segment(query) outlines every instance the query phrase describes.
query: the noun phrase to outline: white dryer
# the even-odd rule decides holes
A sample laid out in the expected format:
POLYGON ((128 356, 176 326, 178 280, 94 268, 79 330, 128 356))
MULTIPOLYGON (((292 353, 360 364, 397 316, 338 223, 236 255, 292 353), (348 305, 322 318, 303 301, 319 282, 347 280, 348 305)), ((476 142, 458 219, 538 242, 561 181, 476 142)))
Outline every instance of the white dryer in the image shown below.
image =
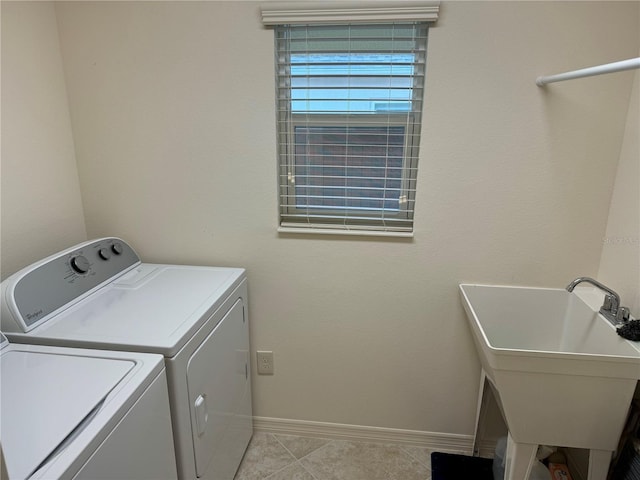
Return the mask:
POLYGON ((0 441, 2 446, 4 474, 10 479, 144 479, 153 480, 177 478, 164 364, 160 355, 10 344, 0 335, 1 392, 0 413, 0 441))
POLYGON ((16 273, 2 282, 2 329, 12 342, 163 354, 166 365, 178 475, 182 479, 232 480, 253 432, 250 379, 247 281, 244 269, 142 263, 132 247, 119 238, 104 238, 84 243, 55 254, 16 273))

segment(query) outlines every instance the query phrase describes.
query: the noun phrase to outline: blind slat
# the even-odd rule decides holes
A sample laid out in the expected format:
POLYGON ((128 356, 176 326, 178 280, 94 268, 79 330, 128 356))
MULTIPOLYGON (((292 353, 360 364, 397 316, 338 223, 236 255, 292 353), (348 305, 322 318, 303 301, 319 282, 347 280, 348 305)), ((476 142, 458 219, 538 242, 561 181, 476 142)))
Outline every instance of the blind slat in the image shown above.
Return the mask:
MULTIPOLYGON (((306 221, 308 220, 316 223, 323 220, 330 220, 344 222, 346 217, 339 215, 323 215, 308 213, 310 214, 289 214, 285 216, 288 221, 306 221)), ((349 218, 354 224, 360 221, 368 221, 372 218, 361 213, 350 216, 349 218)), ((404 220, 391 217, 388 217, 383 220, 389 224, 407 225, 411 222, 404 220)), ((381 217, 378 221, 382 221, 381 217)))

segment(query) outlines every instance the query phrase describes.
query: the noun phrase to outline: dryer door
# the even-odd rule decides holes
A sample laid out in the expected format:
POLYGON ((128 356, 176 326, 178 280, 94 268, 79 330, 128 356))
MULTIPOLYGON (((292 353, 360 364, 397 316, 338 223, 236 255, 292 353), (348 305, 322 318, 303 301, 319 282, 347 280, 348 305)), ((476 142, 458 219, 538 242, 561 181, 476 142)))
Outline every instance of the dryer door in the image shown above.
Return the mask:
POLYGON ((222 320, 196 350, 189 361, 187 369, 187 376, 190 404, 191 422, 196 464, 196 473, 199 478, 232 479, 251 434, 251 415, 239 410, 249 381, 248 368, 249 347, 248 332, 242 299, 238 299, 222 320), (240 440, 238 436, 238 424, 246 426, 240 430, 240 440))

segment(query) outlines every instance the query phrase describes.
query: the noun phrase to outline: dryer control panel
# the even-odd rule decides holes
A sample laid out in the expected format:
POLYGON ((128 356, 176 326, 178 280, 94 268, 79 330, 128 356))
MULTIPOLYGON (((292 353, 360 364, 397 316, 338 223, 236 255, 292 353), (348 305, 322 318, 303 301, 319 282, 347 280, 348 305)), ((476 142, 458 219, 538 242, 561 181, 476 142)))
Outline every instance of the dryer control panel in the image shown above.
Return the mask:
POLYGON ((41 323, 58 311, 65 308, 138 265, 141 261, 135 251, 124 241, 118 238, 111 237, 85 242, 51 256, 26 268, 7 278, 2 284, 2 330, 9 332, 18 332, 25 333, 41 323))

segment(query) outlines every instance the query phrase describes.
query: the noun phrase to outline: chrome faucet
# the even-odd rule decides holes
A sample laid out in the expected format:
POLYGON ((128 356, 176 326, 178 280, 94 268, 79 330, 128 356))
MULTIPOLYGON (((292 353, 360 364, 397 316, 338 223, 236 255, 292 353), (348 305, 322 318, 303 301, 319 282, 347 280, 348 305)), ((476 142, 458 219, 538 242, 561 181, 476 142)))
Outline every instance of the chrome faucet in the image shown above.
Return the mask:
POLYGON ((569 284, 566 288, 567 292, 572 292, 577 285, 581 283, 588 283, 606 292, 603 304, 599 311, 607 320, 615 326, 628 321, 630 313, 628 308, 620 306, 620 296, 614 291, 608 287, 594 279, 589 277, 578 277, 569 284))

